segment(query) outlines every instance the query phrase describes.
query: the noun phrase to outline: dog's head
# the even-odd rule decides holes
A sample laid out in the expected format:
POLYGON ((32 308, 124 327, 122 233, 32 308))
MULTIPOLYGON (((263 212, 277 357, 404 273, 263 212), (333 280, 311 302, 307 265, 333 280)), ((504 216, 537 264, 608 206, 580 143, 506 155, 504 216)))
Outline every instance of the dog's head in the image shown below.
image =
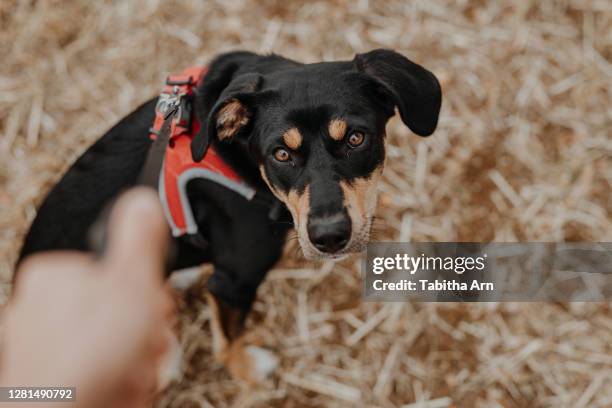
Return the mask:
POLYGON ((301 64, 275 55, 263 56, 245 52, 224 54, 213 62, 196 101, 198 113, 203 124, 202 131, 192 141, 193 160, 202 160, 209 143, 240 143, 255 159, 262 177, 276 197, 284 203, 291 212, 302 249, 306 258, 338 258, 346 254, 362 250, 368 242, 377 193, 377 185, 385 160, 385 125, 397 107, 404 123, 415 133, 422 136, 429 136, 436 128, 441 102, 441 89, 433 74, 399 54, 389 50, 375 50, 358 56, 351 61, 326 62, 313 64, 301 64))

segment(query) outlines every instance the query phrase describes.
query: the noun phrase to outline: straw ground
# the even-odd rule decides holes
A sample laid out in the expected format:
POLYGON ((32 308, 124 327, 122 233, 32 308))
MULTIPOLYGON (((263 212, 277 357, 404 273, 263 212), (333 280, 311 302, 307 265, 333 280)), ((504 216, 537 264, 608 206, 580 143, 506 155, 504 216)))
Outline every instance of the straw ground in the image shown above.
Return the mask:
MULTIPOLYGON (((612 5, 606 0, 512 1, 389 0, 312 2, 270 0, 202 1, 33 1, 3 0, 0 4, 0 265, 4 297, 9 293, 12 265, 37 204, 70 163, 115 122, 158 91, 165 75, 193 64, 203 64, 219 52, 236 49, 279 53, 305 62, 351 57, 356 53, 383 46, 395 49, 433 70, 443 83, 444 103, 438 131, 426 140, 413 135, 395 119, 388 125, 388 162, 382 185, 375 235, 378 240, 451 241, 612 241, 611 201, 612 107, 612 5)), ((358 257, 338 264, 308 264, 296 258, 292 247, 262 287, 252 323, 263 345, 277 350, 283 362, 275 377, 253 390, 233 381, 211 357, 209 312, 203 301, 202 284, 188 290, 181 305, 181 341, 185 350, 185 377, 159 397, 159 407, 323 406, 500 407, 612 407, 612 314, 609 304, 382 304, 361 302, 358 257)))

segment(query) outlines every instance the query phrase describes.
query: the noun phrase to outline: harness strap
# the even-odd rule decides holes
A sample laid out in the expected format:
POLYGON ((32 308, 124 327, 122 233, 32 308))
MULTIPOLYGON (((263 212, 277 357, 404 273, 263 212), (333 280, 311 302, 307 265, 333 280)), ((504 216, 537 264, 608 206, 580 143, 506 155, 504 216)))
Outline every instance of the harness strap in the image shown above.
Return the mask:
POLYGON ((141 183, 157 188, 167 221, 171 228, 173 236, 185 238, 197 247, 206 248, 205 240, 199 231, 187 192, 188 183, 195 179, 206 179, 222 186, 251 201, 254 197, 257 191, 243 181, 239 174, 217 153, 212 145, 200 162, 193 162, 191 151, 191 143, 193 136, 199 132, 201 125, 193 111, 194 89, 208 70, 204 67, 192 67, 187 69, 180 75, 169 76, 156 106, 156 116, 150 131, 150 137, 154 142, 150 149, 141 174, 141 183))
MULTIPOLYGON (((166 87, 160 96, 156 108, 156 117, 153 127, 149 129, 153 142, 148 152, 146 160, 138 179, 138 184, 149 186, 157 190, 167 219, 175 236, 184 234, 176 234, 175 226, 167 208, 167 198, 164 186, 164 177, 167 152, 175 143, 177 137, 190 132, 192 124, 191 117, 191 101, 187 99, 192 97, 191 87, 195 85, 204 70, 200 69, 196 72, 196 81, 193 75, 173 76, 168 77, 166 81, 166 87)), ((196 228, 185 236, 192 245, 201 249, 207 249, 208 243, 196 228)), ((185 196, 185 201, 189 201, 185 196)), ((195 70, 191 69, 186 72, 195 70)))
POLYGON ((170 138, 171 125, 177 109, 173 108, 164 121, 159 132, 157 132, 156 137, 149 149, 145 163, 139 176, 137 184, 151 187, 157 190, 158 186, 159 178, 163 168, 164 158, 170 138))
MULTIPOLYGON (((169 140, 171 125, 175 111, 174 109, 166 118, 163 123, 157 137, 149 149, 145 163, 137 179, 136 184, 150 187, 157 189, 159 175, 161 170, 167 145, 169 140)), ((116 201, 116 197, 114 197, 104 206, 97 219, 91 227, 88 233, 88 239, 90 248, 100 255, 105 252, 107 241, 107 229, 111 211, 116 201)), ((166 259, 166 263, 170 263, 175 254, 175 250, 171 244, 166 259)))

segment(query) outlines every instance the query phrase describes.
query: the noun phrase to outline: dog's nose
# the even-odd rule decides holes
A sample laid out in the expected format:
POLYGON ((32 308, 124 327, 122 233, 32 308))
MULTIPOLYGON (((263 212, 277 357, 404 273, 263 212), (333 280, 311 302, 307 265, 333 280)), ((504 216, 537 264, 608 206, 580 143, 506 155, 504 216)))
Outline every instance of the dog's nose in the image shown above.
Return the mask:
POLYGON ((347 244, 351 235, 351 223, 349 217, 343 213, 339 213, 334 215, 321 217, 310 217, 307 228, 310 240, 317 249, 323 252, 330 253, 334 253, 344 248, 347 244))

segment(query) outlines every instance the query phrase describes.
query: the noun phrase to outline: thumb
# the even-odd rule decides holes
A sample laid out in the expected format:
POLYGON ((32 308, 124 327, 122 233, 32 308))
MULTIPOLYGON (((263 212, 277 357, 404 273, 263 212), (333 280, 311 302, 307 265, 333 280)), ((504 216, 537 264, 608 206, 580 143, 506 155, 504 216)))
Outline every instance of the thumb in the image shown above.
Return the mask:
POLYGON ((108 230, 109 243, 102 262, 110 269, 110 273, 120 273, 122 278, 126 278, 126 272, 138 278, 148 277, 152 273, 157 273, 161 279, 168 249, 169 232, 157 194, 153 189, 142 187, 137 187, 123 194, 112 209, 108 230))

